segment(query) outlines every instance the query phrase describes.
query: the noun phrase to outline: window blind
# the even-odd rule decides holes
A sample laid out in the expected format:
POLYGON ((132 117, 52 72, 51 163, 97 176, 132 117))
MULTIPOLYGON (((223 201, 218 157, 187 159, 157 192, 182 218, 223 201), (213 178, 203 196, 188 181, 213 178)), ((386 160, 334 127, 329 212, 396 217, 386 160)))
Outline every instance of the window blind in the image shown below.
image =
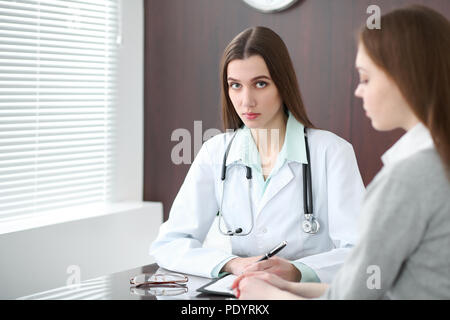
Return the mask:
POLYGON ((95 202, 109 201, 111 197, 114 163, 116 70, 118 29, 118 11, 117 0, 66 1, 62 0, 26 0, 22 1, 0 0, 0 219, 95 202))

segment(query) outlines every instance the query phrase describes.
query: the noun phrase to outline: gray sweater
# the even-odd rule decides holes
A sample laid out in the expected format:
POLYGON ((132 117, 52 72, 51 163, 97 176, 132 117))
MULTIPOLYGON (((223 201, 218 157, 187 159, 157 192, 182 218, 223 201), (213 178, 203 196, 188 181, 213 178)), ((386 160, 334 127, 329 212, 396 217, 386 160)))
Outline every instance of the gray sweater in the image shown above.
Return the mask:
POLYGON ((450 185, 439 157, 434 149, 426 149, 392 166, 383 168, 368 186, 359 223, 360 239, 333 280, 329 288, 321 298, 326 299, 450 299, 450 185))

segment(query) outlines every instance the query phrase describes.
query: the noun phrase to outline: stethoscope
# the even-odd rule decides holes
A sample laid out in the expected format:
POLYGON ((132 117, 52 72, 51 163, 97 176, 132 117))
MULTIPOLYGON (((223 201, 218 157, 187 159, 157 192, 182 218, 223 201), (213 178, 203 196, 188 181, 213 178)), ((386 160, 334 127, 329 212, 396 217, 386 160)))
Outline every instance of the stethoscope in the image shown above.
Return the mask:
MULTIPOLYGON (((302 228, 305 233, 311 234, 315 234, 320 230, 320 225, 318 221, 314 216, 313 209, 311 173, 310 158, 306 128, 304 128, 304 134, 307 159, 308 164, 302 164, 303 174, 303 194, 304 216, 304 220, 302 223, 302 228)), ((221 227, 221 222, 222 218, 226 222, 223 216, 222 211, 225 189, 226 171, 227 169, 226 162, 230 148, 237 132, 235 132, 227 147, 223 158, 221 179, 222 181, 222 197, 218 215, 218 226, 219 230, 223 235, 230 236, 246 236, 250 234, 254 226, 254 218, 251 200, 251 189, 252 171, 250 167, 246 166, 246 177, 248 185, 248 193, 251 216, 251 227, 247 232, 243 232, 242 228, 236 228, 235 231, 229 230, 224 232, 221 227)))

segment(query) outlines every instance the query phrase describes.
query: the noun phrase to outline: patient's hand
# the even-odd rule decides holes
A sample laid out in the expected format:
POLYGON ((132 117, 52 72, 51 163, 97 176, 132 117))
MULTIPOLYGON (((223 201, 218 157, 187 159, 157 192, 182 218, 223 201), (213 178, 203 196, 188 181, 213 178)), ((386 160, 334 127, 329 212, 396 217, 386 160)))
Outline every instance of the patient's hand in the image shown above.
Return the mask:
POLYGON ((231 287, 232 289, 236 289, 239 288, 239 283, 245 278, 252 278, 262 280, 275 287, 282 290, 288 290, 290 289, 290 285, 292 282, 285 280, 272 273, 270 273, 262 271, 252 271, 250 272, 246 272, 235 279, 231 287))
MULTIPOLYGON (((268 282, 260 276, 254 276, 251 276, 240 278, 240 281, 236 285, 236 281, 233 285, 233 288, 236 296, 240 299, 263 300, 291 299, 301 299, 303 298, 285 290, 282 290, 268 282)), ((278 277, 279 280, 284 281, 278 277)), ((265 273, 267 275, 271 274, 265 273)), ((271 275, 273 277, 277 276, 271 275)))

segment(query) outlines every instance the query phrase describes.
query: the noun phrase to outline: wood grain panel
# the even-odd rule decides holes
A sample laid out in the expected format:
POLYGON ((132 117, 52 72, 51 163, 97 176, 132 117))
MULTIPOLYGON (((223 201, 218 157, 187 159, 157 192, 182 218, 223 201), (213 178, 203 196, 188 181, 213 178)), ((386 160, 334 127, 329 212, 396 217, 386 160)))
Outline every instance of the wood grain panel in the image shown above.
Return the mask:
MULTIPOLYGON (((171 141, 171 134, 178 128, 185 128, 194 134, 194 121, 202 121, 203 131, 210 128, 222 129, 220 116, 219 62, 223 49, 233 37, 247 27, 258 25, 270 27, 283 38, 291 54, 308 114, 316 126, 334 132, 353 144, 364 181, 367 186, 381 166, 380 155, 403 134, 399 131, 384 133, 374 131, 363 113, 360 100, 354 97, 354 91, 359 80, 354 65, 356 50, 355 31, 369 18, 366 9, 371 4, 379 5, 383 13, 407 4, 422 3, 450 16, 450 0, 303 0, 284 12, 272 14, 262 14, 250 8, 239 0, 145 0, 145 58, 144 167, 144 200, 163 201, 165 220, 190 165, 174 165, 171 160, 171 150, 179 142, 171 141)), ((192 142, 192 158, 194 151, 194 142, 192 142)))

